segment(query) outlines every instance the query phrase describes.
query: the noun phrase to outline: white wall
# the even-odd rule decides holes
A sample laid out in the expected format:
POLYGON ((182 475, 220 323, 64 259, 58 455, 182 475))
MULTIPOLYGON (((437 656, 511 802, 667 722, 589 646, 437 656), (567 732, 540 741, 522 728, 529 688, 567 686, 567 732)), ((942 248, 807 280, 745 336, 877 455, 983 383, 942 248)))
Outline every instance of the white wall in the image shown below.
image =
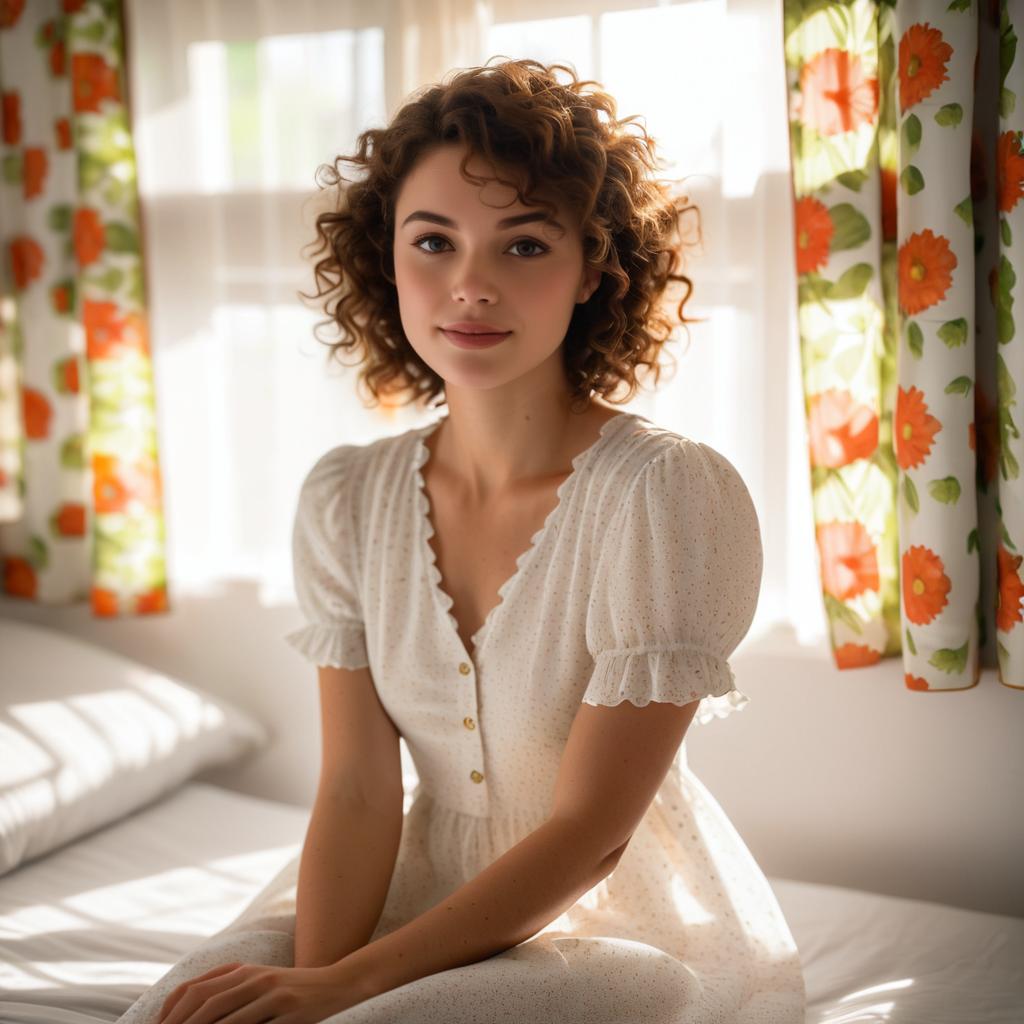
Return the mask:
MULTIPOLYGON (((801 648, 786 631, 741 646, 733 661, 739 685, 751 702, 729 718, 691 727, 686 740, 689 765, 723 806, 766 874, 936 901, 978 910, 1024 916, 1024 815, 1020 812, 1024 790, 1024 700, 1019 692, 1000 686, 989 668, 973 690, 919 694, 905 690, 898 658, 871 668, 838 672, 823 648, 801 648)), ((48 608, 0 596, 0 617, 40 624, 101 645, 229 699, 260 717, 276 735, 268 751, 233 769, 210 772, 202 778, 250 794, 310 806, 315 790, 320 755, 316 673, 281 638, 301 623, 297 608, 262 606, 252 583, 229 583, 211 596, 171 598, 173 610, 165 615, 111 621, 93 618, 85 605, 48 608)))

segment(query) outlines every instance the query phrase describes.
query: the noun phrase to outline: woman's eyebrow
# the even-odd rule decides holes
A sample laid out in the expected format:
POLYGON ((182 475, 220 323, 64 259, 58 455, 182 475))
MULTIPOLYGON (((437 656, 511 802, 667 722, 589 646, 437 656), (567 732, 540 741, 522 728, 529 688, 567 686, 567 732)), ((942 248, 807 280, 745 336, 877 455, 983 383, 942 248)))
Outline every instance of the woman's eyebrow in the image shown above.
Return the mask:
MULTIPOLYGON (((498 222, 497 228, 502 229, 536 221, 543 221, 563 231, 565 230, 560 223, 542 212, 533 212, 505 218, 498 222)), ((442 215, 428 211, 417 210, 407 216, 402 223, 402 227, 414 220, 422 220, 453 228, 458 230, 457 224, 451 219, 442 215)))

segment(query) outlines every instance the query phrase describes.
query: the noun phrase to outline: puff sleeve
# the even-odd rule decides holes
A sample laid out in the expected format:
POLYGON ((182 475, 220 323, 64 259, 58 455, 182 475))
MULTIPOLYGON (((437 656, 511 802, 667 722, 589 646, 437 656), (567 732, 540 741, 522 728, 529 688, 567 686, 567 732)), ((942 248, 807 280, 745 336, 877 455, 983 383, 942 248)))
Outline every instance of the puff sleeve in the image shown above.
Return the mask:
POLYGON ((284 636, 288 643, 316 665, 354 669, 369 666, 355 567, 359 563, 354 514, 354 485, 352 460, 358 446, 344 445, 329 450, 310 470, 301 486, 292 531, 292 557, 294 588, 299 608, 307 624, 302 628, 284 636))
POLYGON ((684 704, 703 697, 695 719, 702 724, 743 706, 749 699, 736 688, 728 658, 749 629, 757 604, 763 568, 763 553, 758 519, 752 499, 737 469, 722 455, 703 443, 682 438, 643 467, 619 506, 598 559, 587 615, 586 641, 595 666, 582 699, 588 704, 615 705, 627 699, 640 707, 652 701, 684 704))

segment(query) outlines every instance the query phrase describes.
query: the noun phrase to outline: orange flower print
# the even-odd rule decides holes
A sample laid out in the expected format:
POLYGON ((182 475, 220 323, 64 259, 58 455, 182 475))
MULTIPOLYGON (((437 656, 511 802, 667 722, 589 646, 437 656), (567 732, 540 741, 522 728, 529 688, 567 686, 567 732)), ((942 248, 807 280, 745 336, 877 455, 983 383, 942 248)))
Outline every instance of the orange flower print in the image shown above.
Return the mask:
POLYGON ((113 302, 85 300, 83 304, 82 322, 86 333, 86 347, 88 359, 111 358, 126 350, 135 350, 144 353, 148 352, 148 336, 144 320, 140 314, 133 312, 119 318, 117 304, 113 302))
POLYGON ((96 514, 121 513, 127 511, 127 504, 131 497, 120 476, 120 464, 113 456, 97 453, 92 456, 93 480, 93 492, 96 514))
POLYGON ((50 294, 52 307, 56 313, 62 314, 69 312, 71 307, 71 289, 67 282, 52 286, 50 294))
POLYGON ((941 422, 929 414, 923 392, 912 385, 908 391, 898 386, 894 423, 894 439, 897 463, 901 469, 906 470, 919 466, 931 452, 935 436, 942 428, 941 422))
POLYGON ((63 393, 78 394, 80 389, 78 357, 71 356, 57 363, 56 371, 59 390, 63 393))
POLYGON ((1021 138, 1019 132, 1011 130, 1000 134, 997 144, 996 170, 998 183, 998 193, 999 211, 1010 212, 1024 194, 1024 156, 1021 152, 1021 138))
POLYGON ((60 77, 64 76, 66 68, 65 59, 65 45, 63 40, 58 40, 53 46, 50 51, 50 63, 51 73, 56 77, 60 77))
POLYGON ((873 410, 855 400, 849 392, 832 388, 811 397, 808 426, 812 466, 836 468, 849 464, 857 459, 870 457, 878 446, 878 418, 873 410))
POLYGON ((909 673, 905 673, 905 685, 908 689, 922 691, 930 689, 927 680, 922 677, 914 676, 909 673))
POLYGON ((54 122, 55 142, 57 148, 61 150, 66 150, 72 148, 72 141, 70 121, 68 118, 59 118, 54 122))
POLYGON ((1020 577, 1019 569, 1024 556, 1011 554, 1000 542, 997 551, 997 574, 998 580, 996 622, 997 629, 1002 632, 1009 632, 1016 622, 1022 622, 1021 599, 1024 594, 1024 585, 1020 577))
POLYGON ((21 16, 25 4, 25 0, 0 0, 0 29, 4 29, 13 27, 21 16))
POLYGON ((9 247, 11 266, 15 287, 19 290, 23 290, 34 280, 41 276, 45 258, 45 252, 36 240, 28 236, 16 236, 10 243, 9 247))
POLYGON ((161 586, 137 595, 135 606, 136 614, 148 614, 168 611, 166 587, 161 586))
POLYGON ((913 545, 902 555, 902 587, 904 610, 908 620, 917 625, 925 625, 932 621, 948 603, 948 594, 951 588, 951 582, 945 574, 942 559, 924 545, 913 545))
POLYGON ((794 218, 796 234, 796 258, 798 274, 810 273, 819 269, 827 262, 831 240, 834 233, 834 225, 825 205, 815 198, 807 196, 796 201, 794 209, 794 218))
POLYGON ((122 346, 132 349, 144 354, 149 354, 149 344, 147 323, 143 315, 137 312, 129 312, 124 316, 121 340, 122 346))
POLYGON ((803 124, 810 126, 821 135, 830 136, 853 130, 874 120, 878 109, 879 86, 877 77, 867 76, 860 56, 839 48, 829 48, 820 52, 804 64, 801 72, 798 116, 803 124))
POLYGON ((20 93, 15 91, 2 93, 2 140, 4 144, 15 145, 20 144, 22 133, 20 93))
POLYGON ((62 0, 62 9, 64 13, 75 13, 81 10, 84 5, 85 0, 62 0))
POLYGON ((898 75, 900 111, 904 112, 927 97, 948 78, 946 65, 953 53, 953 47, 944 41, 941 31, 931 27, 926 23, 910 25, 899 42, 898 75))
POLYGON ((93 586, 90 593, 91 609, 96 616, 107 617, 117 616, 119 612, 119 602, 117 593, 107 588, 93 586))
POLYGON ((914 315, 936 304, 944 298, 952 282, 952 272, 959 263, 947 239, 941 235, 935 235, 929 228, 910 236, 900 248, 898 256, 898 293, 900 306, 907 315, 914 315))
POLYGON ((48 160, 45 150, 40 147, 25 147, 23 154, 23 195, 25 199, 30 199, 42 194, 44 190, 44 183, 48 169, 48 160))
POLYGON ((972 450, 977 450, 978 478, 986 485, 994 479, 997 471, 1000 442, 998 426, 998 407, 988 397, 976 382, 975 393, 974 422, 969 424, 969 445, 972 450))
POLYGON ((50 426, 53 410, 49 401, 43 393, 27 386, 22 389, 23 405, 23 419, 26 439, 39 440, 46 439, 50 432, 50 426))
POLYGON ((17 557, 8 557, 3 560, 3 589, 6 594, 16 597, 32 600, 36 598, 38 581, 33 566, 25 559, 17 557))
POLYGON ((894 170, 882 167, 880 176, 881 180, 881 200, 882 204, 881 217, 883 241, 895 240, 897 236, 897 200, 896 196, 897 176, 894 170))
POLYGON ((73 220, 73 240, 76 258, 80 266, 85 266, 99 259, 105 247, 106 238, 104 225, 97 210, 87 207, 76 209, 73 220))
POLYGON ((822 583, 825 592, 840 601, 845 601, 867 591, 877 591, 879 587, 879 571, 875 542, 863 524, 857 521, 837 522, 819 524, 816 529, 816 540, 820 556, 822 583))
POLYGON ((86 520, 85 506, 80 503, 69 503, 62 504, 54 517, 54 526, 57 533, 62 536, 85 536, 86 520))
POLYGON ((133 504, 139 504, 145 509, 152 510, 158 508, 162 495, 161 480, 157 464, 152 458, 142 459, 135 462, 127 462, 110 455, 95 453, 92 458, 93 477, 94 481, 93 496, 97 513, 131 513, 133 504))
POLYGON ((121 100, 117 71, 100 56, 95 54, 77 53, 71 57, 73 108, 76 113, 88 112, 99 113, 101 104, 105 99, 121 100))
POLYGON ((834 660, 839 669, 866 667, 877 663, 881 658, 881 652, 864 644, 845 643, 834 650, 834 660))

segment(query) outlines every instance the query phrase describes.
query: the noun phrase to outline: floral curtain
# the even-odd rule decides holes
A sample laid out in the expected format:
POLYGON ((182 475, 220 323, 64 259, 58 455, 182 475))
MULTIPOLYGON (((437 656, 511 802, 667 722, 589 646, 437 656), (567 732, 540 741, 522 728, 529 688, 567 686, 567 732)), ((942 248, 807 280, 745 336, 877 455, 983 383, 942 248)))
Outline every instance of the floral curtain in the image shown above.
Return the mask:
POLYGON ((88 600, 95 616, 157 613, 167 609, 163 514, 134 153, 126 91, 122 10, 117 0, 0 0, 0 93, 2 97, 0 229, 4 260, 0 283, 0 559, 4 595, 51 604, 88 600))
POLYGON ((834 658, 840 669, 872 664, 901 653, 906 687, 916 691, 966 689, 978 684, 982 665, 995 665, 1002 685, 1024 689, 1021 564, 1024 541, 1024 486, 1015 381, 1024 374, 1024 349, 1014 329, 1016 240, 1024 237, 1024 159, 1022 148, 1024 69, 1015 49, 1024 6, 1019 0, 959 0, 930 4, 914 0, 784 0, 784 23, 800 340, 817 551, 834 658))

